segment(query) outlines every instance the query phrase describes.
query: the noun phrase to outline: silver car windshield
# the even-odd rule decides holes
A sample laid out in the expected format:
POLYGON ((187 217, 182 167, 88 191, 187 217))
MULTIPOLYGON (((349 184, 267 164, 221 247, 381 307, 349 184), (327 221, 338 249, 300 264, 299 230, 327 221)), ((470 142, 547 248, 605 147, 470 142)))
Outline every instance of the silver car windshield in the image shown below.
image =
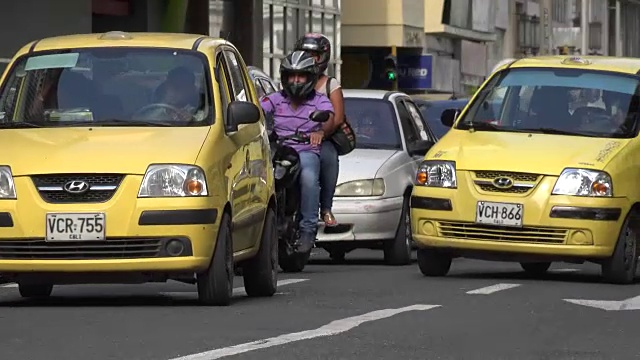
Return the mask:
POLYGON ((357 98, 344 98, 345 114, 356 135, 356 148, 373 149, 401 149, 401 140, 398 128, 396 116, 392 105, 389 101, 377 99, 357 98))

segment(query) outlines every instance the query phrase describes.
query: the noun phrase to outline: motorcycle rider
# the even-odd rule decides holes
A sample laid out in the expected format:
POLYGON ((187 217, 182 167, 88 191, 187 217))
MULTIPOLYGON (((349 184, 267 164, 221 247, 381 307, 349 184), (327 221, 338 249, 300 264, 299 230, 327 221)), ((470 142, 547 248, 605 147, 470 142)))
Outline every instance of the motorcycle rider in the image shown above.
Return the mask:
POLYGON ((282 87, 282 91, 270 94, 262 98, 261 103, 264 113, 273 115, 273 130, 277 136, 290 136, 297 131, 309 137, 309 143, 302 143, 287 139, 284 144, 295 149, 299 153, 301 170, 299 179, 301 191, 300 209, 301 219, 299 226, 300 234, 297 250, 303 253, 311 250, 315 242, 317 231, 320 189, 319 181, 320 173, 320 152, 325 133, 321 124, 309 121, 309 117, 312 112, 318 110, 331 111, 329 122, 333 120, 333 107, 328 97, 314 90, 318 79, 319 69, 314 58, 303 51, 295 51, 283 59, 280 65, 280 76, 282 87))
MULTIPOLYGON (((335 114, 334 121, 324 123, 323 127, 328 135, 332 134, 342 124, 344 117, 344 105, 343 94, 340 83, 336 78, 330 77, 325 74, 331 57, 331 44, 329 38, 322 34, 318 33, 307 33, 298 39, 295 45, 295 50, 305 51, 311 54, 315 58, 320 70, 318 81, 315 88, 319 92, 325 94, 330 100, 334 108, 335 114)), ((334 145, 331 141, 325 140, 322 145, 321 152, 321 193, 320 197, 321 215, 324 222, 327 227, 333 227, 339 225, 332 212, 333 199, 337 183, 339 171, 339 158, 338 153, 334 145)))

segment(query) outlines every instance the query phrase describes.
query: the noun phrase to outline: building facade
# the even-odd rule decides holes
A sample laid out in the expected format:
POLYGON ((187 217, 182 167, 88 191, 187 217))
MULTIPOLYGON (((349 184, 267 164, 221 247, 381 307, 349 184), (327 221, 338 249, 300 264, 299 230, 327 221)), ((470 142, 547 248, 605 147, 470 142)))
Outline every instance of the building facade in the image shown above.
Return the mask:
POLYGON ((69 0, 61 1, 39 0, 21 0, 5 6, 0 13, 0 64, 5 64, 21 46, 31 41, 45 37, 78 33, 98 33, 112 30, 164 32, 188 32, 226 38, 238 47, 247 64, 263 68, 266 73, 277 79, 280 60, 292 49, 296 39, 306 32, 322 32, 331 39, 333 50, 331 64, 327 72, 340 79, 341 21, 340 12, 342 0, 69 0))

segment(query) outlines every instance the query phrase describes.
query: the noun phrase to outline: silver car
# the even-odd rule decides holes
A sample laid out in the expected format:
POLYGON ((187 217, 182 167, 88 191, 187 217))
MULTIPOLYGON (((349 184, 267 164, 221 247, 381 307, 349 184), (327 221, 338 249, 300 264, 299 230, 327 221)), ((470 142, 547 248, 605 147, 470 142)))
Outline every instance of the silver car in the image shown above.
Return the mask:
POLYGON ((346 253, 357 248, 383 249, 386 263, 396 265, 410 264, 412 245, 409 212, 411 191, 417 168, 427 151, 437 140, 413 101, 407 94, 395 91, 373 90, 356 90, 344 89, 345 113, 356 135, 356 150, 340 158, 340 171, 334 201, 333 212, 339 223, 336 227, 327 227, 320 222, 316 246, 327 250, 333 260, 342 261, 346 253))

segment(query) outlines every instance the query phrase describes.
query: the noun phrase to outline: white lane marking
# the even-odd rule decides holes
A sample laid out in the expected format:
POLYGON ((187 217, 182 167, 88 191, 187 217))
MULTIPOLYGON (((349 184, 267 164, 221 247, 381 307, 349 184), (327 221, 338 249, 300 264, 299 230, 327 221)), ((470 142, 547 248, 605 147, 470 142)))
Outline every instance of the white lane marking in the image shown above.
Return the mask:
MULTIPOLYGON (((284 279, 277 282, 278 287, 307 281, 310 279, 284 279)), ((185 291, 183 292, 161 292, 160 295, 172 297, 179 296, 191 295, 196 291, 185 291)), ((244 287, 237 287, 233 289, 233 296, 245 296, 246 294, 244 287)))
POLYGON ((336 320, 317 329, 296 332, 246 343, 199 353, 184 356, 172 359, 170 360, 212 360, 256 350, 319 337, 324 337, 336 335, 350 330, 364 323, 387 318, 404 312, 413 311, 424 311, 439 307, 441 305, 427 305, 418 304, 400 308, 379 310, 352 317, 336 320))
POLYGON ((493 285, 473 290, 465 292, 468 294, 475 294, 486 295, 491 294, 496 292, 513 288, 520 286, 520 284, 499 283, 494 285, 493 285))
POLYGON ((563 268, 559 269, 554 269, 548 270, 551 272, 575 272, 580 271, 580 269, 568 268, 563 268))
POLYGON ((9 284, 4 284, 0 287, 7 288, 14 288, 18 287, 18 284, 16 283, 7 283, 9 284))

